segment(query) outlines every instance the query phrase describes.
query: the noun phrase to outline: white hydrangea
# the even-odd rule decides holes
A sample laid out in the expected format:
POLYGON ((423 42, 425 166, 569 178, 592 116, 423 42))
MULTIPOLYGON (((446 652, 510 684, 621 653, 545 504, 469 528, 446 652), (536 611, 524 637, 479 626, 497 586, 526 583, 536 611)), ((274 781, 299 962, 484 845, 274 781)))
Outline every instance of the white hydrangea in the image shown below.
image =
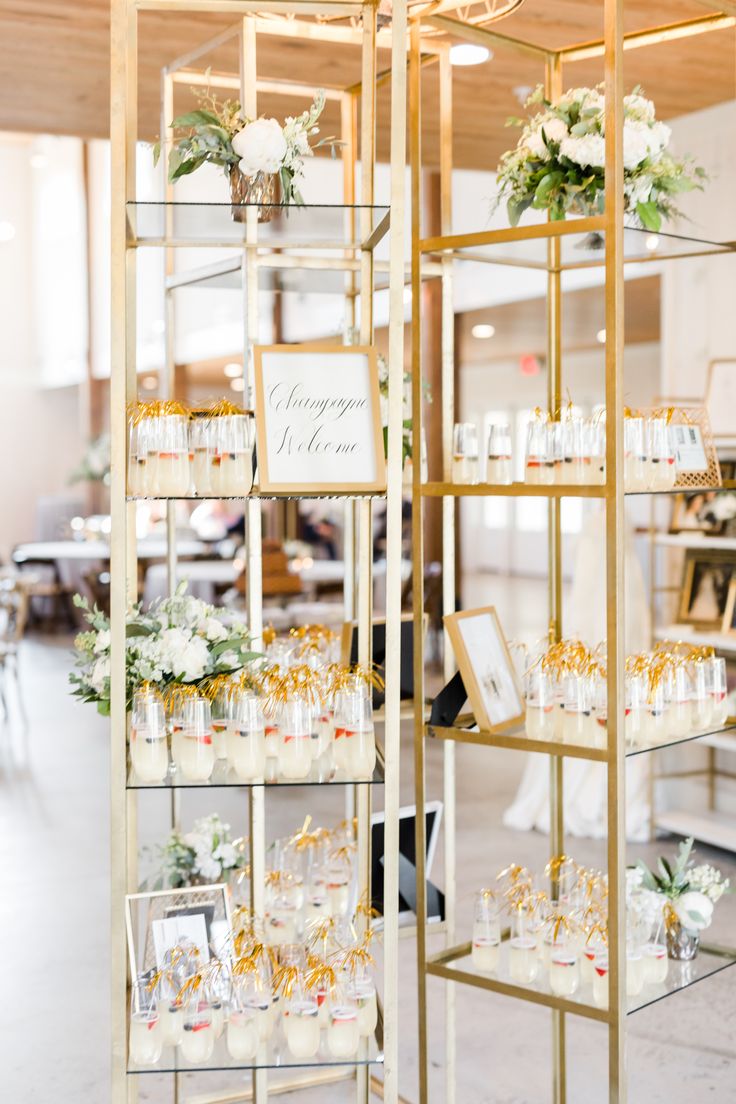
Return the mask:
POLYGON ((106 683, 110 676, 110 656, 101 656, 95 663, 90 676, 89 681, 91 686, 98 694, 102 694, 106 687, 106 683))
POLYGON ((568 128, 564 121, 556 116, 550 115, 542 119, 539 124, 529 131, 525 138, 526 146, 533 158, 548 160, 550 155, 542 134, 543 129, 548 142, 561 143, 568 135, 568 128))
POLYGON ((650 128, 646 123, 626 120, 623 132, 623 154, 624 168, 630 170, 637 168, 650 154, 650 128))
POLYGON ((219 619, 210 617, 205 620, 201 626, 201 630, 210 642, 219 642, 227 638, 228 634, 226 628, 219 619))
POLYGON ((209 652, 206 641, 200 637, 190 635, 186 630, 177 628, 163 630, 161 637, 161 664, 164 670, 186 682, 192 682, 202 678, 206 672, 209 661, 209 652))
POLYGON ((714 909, 714 905, 710 898, 700 891, 694 890, 689 890, 673 901, 672 906, 682 926, 690 931, 700 931, 710 926, 714 909))
POLYGON ((599 134, 592 133, 579 137, 569 136, 560 143, 560 155, 583 167, 602 167, 605 162, 605 139, 599 134))
POLYGON ((111 634, 109 630, 100 630, 97 636, 94 646, 94 653, 98 655, 109 650, 111 639, 111 634))
POLYGON ((252 177, 259 173, 277 173, 281 167, 287 152, 287 143, 281 126, 275 118, 261 118, 249 123, 232 138, 233 149, 240 159, 239 168, 246 177, 252 177))

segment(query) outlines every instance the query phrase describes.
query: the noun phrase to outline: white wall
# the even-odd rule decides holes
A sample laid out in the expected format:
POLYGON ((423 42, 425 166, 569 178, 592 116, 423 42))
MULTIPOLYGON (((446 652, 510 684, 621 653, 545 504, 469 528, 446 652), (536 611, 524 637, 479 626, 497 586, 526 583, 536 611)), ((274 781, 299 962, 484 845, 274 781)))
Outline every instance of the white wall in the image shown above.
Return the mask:
MULTIPOLYGON (((696 397, 704 396, 706 371, 710 358, 736 358, 736 254, 722 257, 705 257, 676 261, 663 266, 662 292, 663 390, 667 396, 696 397)), ((671 124, 678 151, 690 153, 711 174, 704 191, 685 194, 680 205, 691 221, 682 221, 677 228, 678 233, 719 241, 736 240, 736 196, 734 190, 736 171, 736 101, 678 118, 671 124)))

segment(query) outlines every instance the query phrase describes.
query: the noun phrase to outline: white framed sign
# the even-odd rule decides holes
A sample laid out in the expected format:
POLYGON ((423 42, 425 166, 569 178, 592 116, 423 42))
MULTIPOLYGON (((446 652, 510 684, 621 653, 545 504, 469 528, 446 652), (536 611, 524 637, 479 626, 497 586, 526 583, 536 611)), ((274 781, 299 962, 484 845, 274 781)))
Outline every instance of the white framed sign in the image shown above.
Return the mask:
POLYGON ((339 346, 322 344, 306 346, 292 345, 256 346, 254 350, 256 429, 260 491, 282 493, 379 493, 386 490, 385 458, 381 420, 376 349, 368 346, 339 346))
POLYGON ((481 730, 496 732, 522 723, 525 711, 523 696, 511 655, 494 606, 445 615, 444 622, 476 721, 481 730))
POLYGON ((709 362, 707 373, 705 402, 713 435, 718 438, 736 438, 736 429, 734 423, 734 409, 736 409, 736 358, 725 358, 709 362))

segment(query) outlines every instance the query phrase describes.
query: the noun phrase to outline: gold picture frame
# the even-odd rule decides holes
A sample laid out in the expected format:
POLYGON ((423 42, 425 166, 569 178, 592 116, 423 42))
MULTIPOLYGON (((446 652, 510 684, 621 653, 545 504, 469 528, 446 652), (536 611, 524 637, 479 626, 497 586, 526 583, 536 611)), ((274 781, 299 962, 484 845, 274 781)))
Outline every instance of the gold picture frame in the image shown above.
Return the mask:
POLYGON ((499 733, 522 724, 525 714, 524 699, 512 657, 495 608, 490 606, 445 615, 444 622, 476 721, 481 730, 491 733, 499 733))
POLYGON ((736 440, 736 434, 733 429, 733 412, 736 401, 736 358, 714 358, 708 363, 706 379, 705 404, 711 424, 713 435, 720 440, 736 440), (722 416, 728 428, 723 429, 718 419, 722 416), (726 371, 721 373, 720 370, 725 367, 726 371))
POLYGON ((127 940, 131 979, 135 980, 141 973, 151 973, 159 967, 152 924, 178 915, 191 916, 196 913, 202 913, 209 947, 213 922, 224 925, 227 931, 228 953, 231 943, 232 921, 228 886, 224 883, 218 883, 127 894, 125 899, 127 940), (146 908, 145 916, 139 913, 140 908, 146 908))
MULTIPOLYGON (((341 494, 380 494, 386 491, 386 467, 379 393, 377 351, 374 346, 345 346, 323 343, 300 345, 254 346, 254 370, 258 483, 261 493, 322 495, 341 494), (272 353, 293 361, 300 357, 305 361, 305 374, 315 373, 315 360, 340 357, 342 362, 341 379, 345 377, 344 364, 346 358, 354 357, 368 367, 366 392, 360 402, 368 401, 368 409, 359 411, 365 418, 363 448, 369 451, 370 478, 346 480, 340 475, 348 461, 347 455, 331 459, 336 477, 334 481, 324 478, 308 479, 308 455, 304 450, 304 437, 296 443, 297 452, 293 456, 294 478, 276 478, 269 455, 269 445, 280 438, 285 441, 286 432, 291 432, 290 427, 274 430, 272 423, 278 414, 268 414, 272 393, 266 394, 269 384, 264 378, 267 372, 267 359, 272 353), (307 476, 301 479, 296 476, 301 469, 307 476)), ((313 425, 305 429, 303 423, 310 416, 303 413, 304 403, 299 403, 302 428, 296 432, 311 432, 313 425)), ((348 448, 348 442, 343 438, 337 447, 348 448)), ((286 385, 281 379, 274 387, 286 385)), ((335 385, 334 377, 326 386, 335 385)), ((345 421, 341 427, 344 434, 345 421)), ((321 426, 317 426, 315 437, 321 426)))
POLYGON ((724 621, 730 589, 736 573, 736 553, 723 550, 690 548, 686 552, 681 589, 678 622, 703 630, 720 631, 724 621))

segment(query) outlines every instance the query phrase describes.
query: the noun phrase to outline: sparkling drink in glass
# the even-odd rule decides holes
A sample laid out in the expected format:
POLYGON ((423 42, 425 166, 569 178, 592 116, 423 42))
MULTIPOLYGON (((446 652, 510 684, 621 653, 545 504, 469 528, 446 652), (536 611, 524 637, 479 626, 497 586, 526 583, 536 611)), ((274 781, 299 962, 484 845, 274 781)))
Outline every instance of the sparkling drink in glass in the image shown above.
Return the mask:
POLYGON ((478 482, 478 460, 479 454, 477 426, 473 423, 456 423, 453 432, 453 449, 452 482, 458 484, 474 484, 478 482))

